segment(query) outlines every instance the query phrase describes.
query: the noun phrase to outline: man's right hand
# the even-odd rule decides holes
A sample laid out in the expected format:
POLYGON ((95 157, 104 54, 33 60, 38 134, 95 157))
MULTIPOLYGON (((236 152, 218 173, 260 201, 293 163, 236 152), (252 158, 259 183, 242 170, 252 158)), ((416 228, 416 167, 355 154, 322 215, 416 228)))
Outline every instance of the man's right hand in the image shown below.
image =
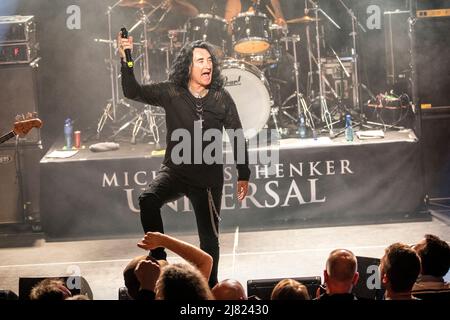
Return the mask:
POLYGON ((127 38, 122 38, 122 36, 121 32, 119 32, 117 38, 117 44, 119 55, 122 59, 126 59, 125 50, 126 49, 130 49, 132 52, 133 50, 133 38, 134 37, 130 36, 127 38))
POLYGON ((160 247, 164 247, 163 243, 166 236, 164 234, 157 232, 147 232, 144 237, 137 245, 139 247, 145 250, 151 250, 160 247))

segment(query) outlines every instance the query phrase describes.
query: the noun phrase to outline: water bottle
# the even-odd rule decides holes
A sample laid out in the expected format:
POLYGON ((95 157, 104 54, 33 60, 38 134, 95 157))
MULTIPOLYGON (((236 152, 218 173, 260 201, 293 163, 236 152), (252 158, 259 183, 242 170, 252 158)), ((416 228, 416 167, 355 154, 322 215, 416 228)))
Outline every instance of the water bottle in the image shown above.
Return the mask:
POLYGON ((72 149, 73 126, 72 122, 70 118, 67 118, 65 121, 64 129, 65 139, 66 148, 68 149, 72 149))
POLYGON ((302 139, 306 137, 306 130, 305 119, 303 114, 301 114, 299 118, 299 135, 301 139, 302 139))
POLYGON ((345 134, 347 142, 348 141, 353 141, 354 136, 353 131, 351 115, 349 114, 347 114, 346 117, 345 134))

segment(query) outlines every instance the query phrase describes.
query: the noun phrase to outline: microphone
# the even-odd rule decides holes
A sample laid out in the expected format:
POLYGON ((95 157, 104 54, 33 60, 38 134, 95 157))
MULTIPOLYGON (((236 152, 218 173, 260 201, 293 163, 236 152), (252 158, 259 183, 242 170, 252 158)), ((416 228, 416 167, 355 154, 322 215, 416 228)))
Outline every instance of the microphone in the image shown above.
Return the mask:
MULTIPOLYGON (((126 60, 127 64, 128 67, 131 68, 135 65, 134 64, 131 54, 131 50, 129 49, 125 49, 126 60)), ((123 38, 128 39, 128 32, 124 26, 122 29, 121 27, 121 37, 123 38)))

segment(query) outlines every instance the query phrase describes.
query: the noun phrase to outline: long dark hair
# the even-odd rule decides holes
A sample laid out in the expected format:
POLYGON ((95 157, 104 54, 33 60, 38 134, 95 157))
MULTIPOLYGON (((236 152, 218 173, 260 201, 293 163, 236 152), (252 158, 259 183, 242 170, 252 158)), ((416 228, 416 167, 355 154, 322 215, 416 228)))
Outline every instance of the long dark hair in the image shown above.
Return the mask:
POLYGON ((212 79, 211 83, 209 88, 213 90, 218 91, 223 87, 224 81, 221 75, 220 64, 218 59, 214 52, 215 51, 213 46, 207 42, 201 40, 197 40, 183 46, 183 47, 176 57, 172 65, 169 75, 169 81, 170 81, 184 88, 188 89, 188 86, 190 74, 189 69, 193 61, 193 52, 195 48, 200 48, 208 50, 211 56, 213 66, 212 79))

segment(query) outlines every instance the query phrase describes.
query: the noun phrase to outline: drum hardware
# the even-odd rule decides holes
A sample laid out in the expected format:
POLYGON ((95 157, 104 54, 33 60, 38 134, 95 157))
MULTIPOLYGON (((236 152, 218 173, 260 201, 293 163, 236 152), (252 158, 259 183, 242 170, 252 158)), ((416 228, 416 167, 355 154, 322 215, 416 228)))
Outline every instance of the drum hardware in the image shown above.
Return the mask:
POLYGON ((315 126, 313 117, 310 111, 302 93, 300 92, 299 75, 300 74, 299 69, 299 65, 297 53, 296 44, 300 41, 300 37, 298 35, 294 35, 289 37, 284 37, 280 40, 286 43, 286 47, 290 42, 292 43, 293 51, 294 62, 293 63, 295 79, 295 92, 285 100, 282 104, 282 109, 285 105, 285 103, 294 97, 296 98, 297 114, 297 118, 290 116, 291 119, 294 118, 297 124, 299 118, 302 113, 305 118, 306 124, 311 130, 315 131, 315 126))
MULTIPOLYGON (((313 6, 308 10, 314 11, 315 17, 316 40, 317 54, 317 64, 319 79, 319 96, 321 115, 321 119, 325 124, 331 136, 333 136, 333 124, 331 115, 328 108, 326 100, 324 94, 324 81, 322 75, 322 62, 320 46, 319 20, 319 12, 325 17, 333 24, 339 29, 341 29, 339 25, 335 21, 329 17, 327 13, 322 10, 317 3, 311 0, 307 1, 313 6)), ((307 49, 310 50, 310 48, 307 49)))
MULTIPOLYGON (((300 24, 298 23, 304 24, 308 24, 316 21, 316 18, 315 18, 308 16, 302 16, 302 17, 291 19, 286 21, 286 23, 291 24, 300 24)), ((318 21, 320 21, 320 18, 318 18, 318 21)))
POLYGON ((266 52, 269 48, 271 44, 271 40, 270 21, 266 15, 257 11, 253 12, 247 12, 241 13, 234 17, 231 22, 232 28, 232 42, 234 51, 239 54, 243 55, 260 54, 266 52))
POLYGON ((355 105, 358 109, 361 116, 363 113, 362 104, 360 99, 361 95, 360 93, 361 87, 359 80, 359 59, 357 51, 357 45, 356 41, 357 33, 357 25, 364 32, 366 32, 365 28, 360 24, 354 13, 352 9, 350 9, 342 0, 338 0, 346 10, 349 15, 351 19, 352 27, 351 38, 352 36, 352 55, 354 67, 352 80, 353 84, 353 100, 355 105))
MULTIPOLYGON (((258 133, 267 123, 270 116, 274 116, 275 110, 270 110, 273 104, 271 91, 267 80, 262 71, 255 66, 244 61, 231 58, 224 60, 222 67, 222 74, 225 79, 225 87, 235 102, 237 110, 239 114, 244 132, 244 136, 248 139, 255 137, 258 133)), ((227 141, 227 136, 224 134, 224 140, 227 141)))
MULTIPOLYGON (((113 125, 120 125, 113 133, 108 139, 113 140, 122 132, 126 129, 132 126, 131 139, 131 143, 136 143, 136 137, 141 130, 144 135, 151 135, 158 146, 159 144, 159 137, 158 126, 156 125, 156 117, 165 115, 152 112, 152 106, 148 105, 144 105, 144 111, 139 112, 123 99, 119 99, 119 82, 120 76, 118 59, 113 59, 117 52, 117 44, 112 38, 112 24, 111 22, 113 9, 117 6, 139 8, 140 18, 129 30, 129 32, 135 31, 136 27, 143 26, 142 38, 140 42, 134 44, 138 49, 139 53, 134 61, 140 65, 142 84, 150 84, 148 44, 149 44, 148 33, 156 29, 169 11, 171 8, 164 8, 165 1, 136 1, 122 0, 117 2, 107 10, 109 39, 93 39, 97 42, 109 44, 109 59, 106 60, 109 64, 112 98, 105 107, 97 125, 97 139, 100 139, 100 135, 109 119, 113 125), (152 28, 148 28, 151 22, 151 18, 158 9, 163 9, 164 11, 160 19, 156 22, 156 26, 152 28), (124 106, 125 113, 118 119, 117 106, 124 106), (152 8, 149 13, 145 13, 144 8, 152 8)), ((169 69, 166 68, 166 74, 169 69)))
POLYGON ((187 42, 199 40, 207 41, 213 45, 216 51, 216 55, 222 58, 226 56, 227 46, 229 41, 228 38, 227 24, 226 20, 221 17, 214 15, 201 13, 195 17, 190 18, 186 25, 187 36, 186 37, 187 42))
POLYGON ((122 0, 118 2, 118 5, 122 7, 129 7, 133 8, 142 9, 146 8, 153 7, 156 5, 160 4, 161 0, 122 0))
POLYGON ((112 39, 112 13, 115 7, 116 7, 123 1, 120 0, 111 6, 109 6, 106 12, 108 25, 108 39, 94 39, 95 42, 104 43, 108 43, 109 53, 108 59, 104 59, 108 65, 108 68, 110 76, 111 92, 111 98, 106 105, 100 118, 97 125, 97 139, 100 139, 100 135, 108 119, 110 119, 113 123, 117 123, 117 108, 120 104, 126 107, 129 107, 129 105, 125 103, 123 99, 119 99, 119 88, 118 79, 119 70, 118 63, 114 56, 117 50, 117 46, 116 41, 112 39))

